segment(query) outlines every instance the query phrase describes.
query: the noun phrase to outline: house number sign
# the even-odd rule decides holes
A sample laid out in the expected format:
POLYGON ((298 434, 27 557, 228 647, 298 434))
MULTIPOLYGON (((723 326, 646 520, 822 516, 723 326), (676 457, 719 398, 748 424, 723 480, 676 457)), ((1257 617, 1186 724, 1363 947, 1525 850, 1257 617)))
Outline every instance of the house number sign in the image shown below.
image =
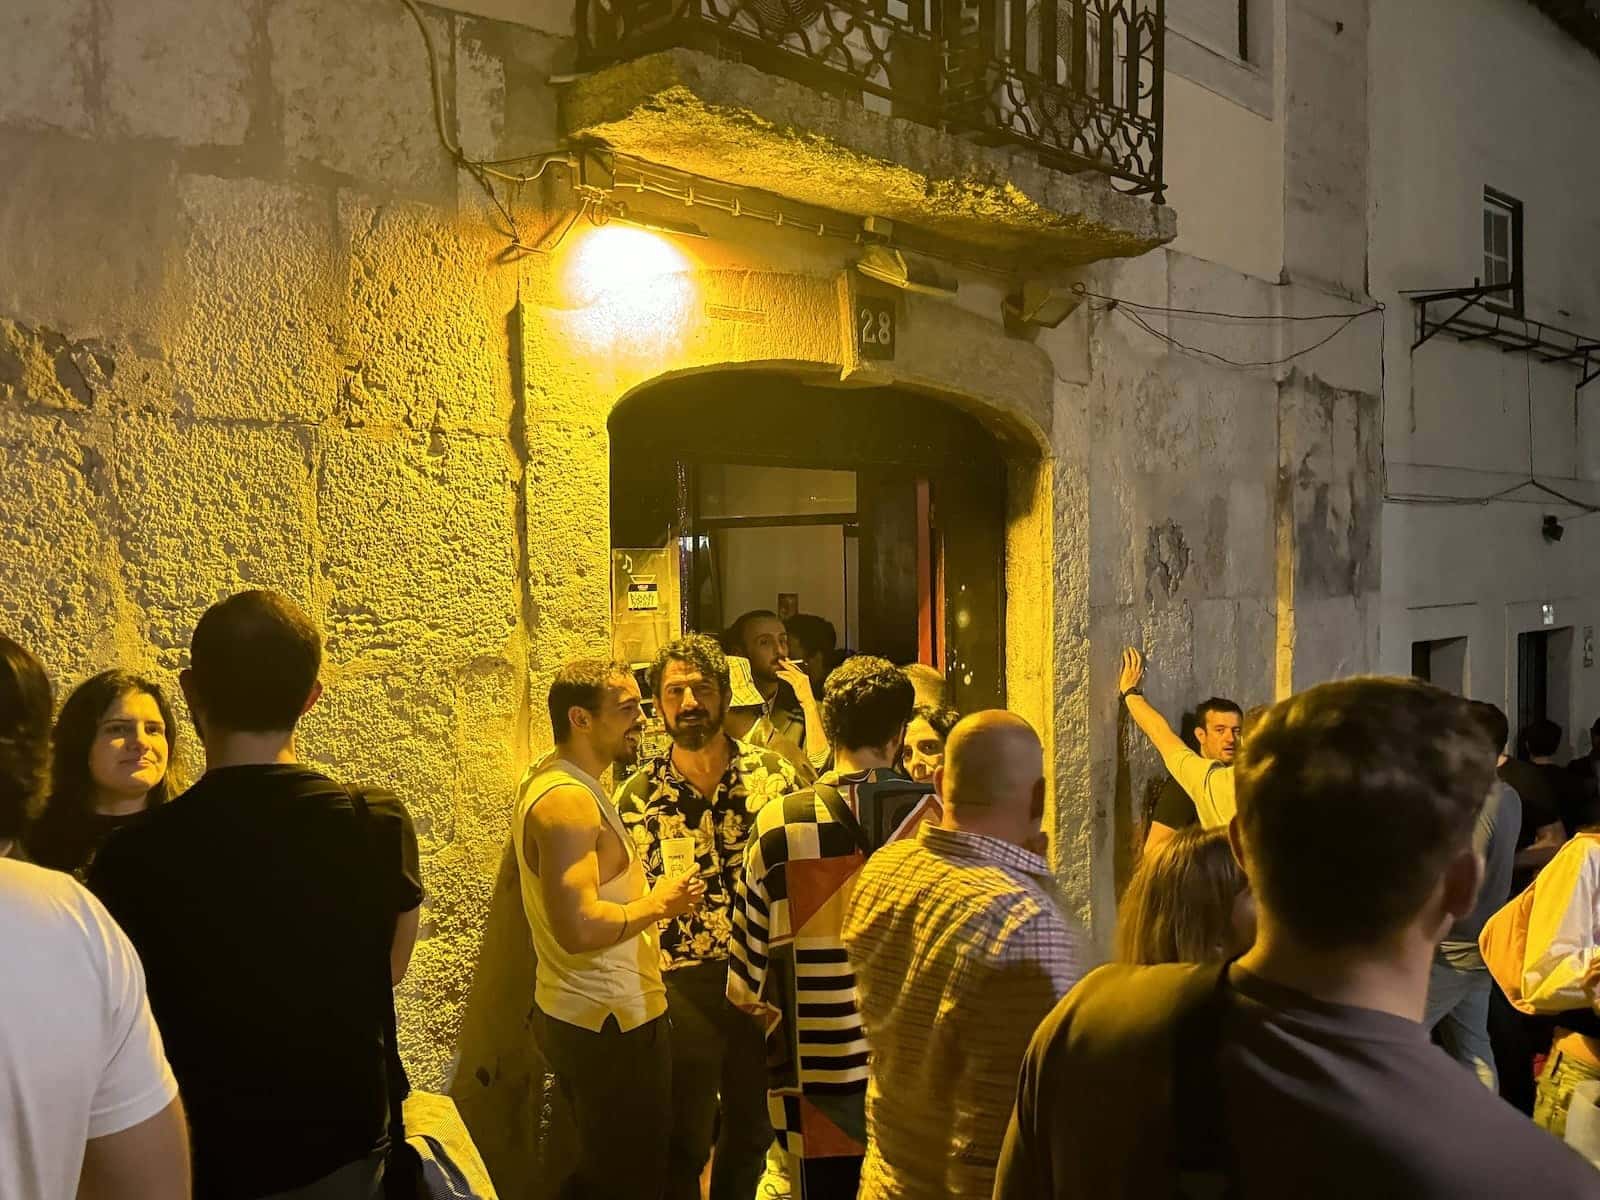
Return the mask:
POLYGON ((885 360, 894 358, 897 338, 895 298, 857 293, 855 307, 855 326, 858 352, 863 359, 885 360))

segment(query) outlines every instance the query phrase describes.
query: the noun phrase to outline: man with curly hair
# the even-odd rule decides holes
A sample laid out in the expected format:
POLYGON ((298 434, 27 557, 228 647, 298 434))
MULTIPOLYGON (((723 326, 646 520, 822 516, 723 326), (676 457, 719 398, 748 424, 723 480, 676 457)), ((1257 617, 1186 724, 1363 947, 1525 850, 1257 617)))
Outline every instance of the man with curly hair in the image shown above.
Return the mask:
POLYGON ((699 1200, 699 1179, 716 1137, 710 1196, 714 1200, 749 1200, 759 1179, 772 1132, 766 1113, 763 1049, 759 1032, 725 997, 735 881, 750 830, 764 806, 801 786, 794 769, 780 754, 736 740, 723 728, 731 697, 730 667, 716 639, 696 633, 664 645, 651 667, 651 686, 657 708, 673 744, 635 773, 617 792, 616 806, 652 881, 663 875, 667 858, 691 857, 705 888, 704 905, 660 926, 661 963, 672 1024, 672 1118, 665 1197, 669 1200, 699 1200))
POLYGON ((760 1020, 766 1041, 768 1111, 788 1160, 796 1197, 855 1197, 866 1140, 867 1047, 843 940, 845 909, 857 876, 875 848, 905 835, 937 811, 931 785, 914 783, 896 769, 914 702, 913 686, 905 673, 880 657, 858 656, 843 663, 827 679, 821 714, 836 764, 816 784, 764 809, 757 818, 736 885, 727 990, 730 1000, 760 1020))

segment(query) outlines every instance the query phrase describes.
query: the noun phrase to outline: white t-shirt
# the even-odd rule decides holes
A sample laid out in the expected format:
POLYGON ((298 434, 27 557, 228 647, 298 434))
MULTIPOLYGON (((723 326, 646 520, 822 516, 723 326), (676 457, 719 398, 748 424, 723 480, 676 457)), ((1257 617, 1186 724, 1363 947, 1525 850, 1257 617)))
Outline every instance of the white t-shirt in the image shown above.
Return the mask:
POLYGON ((143 970, 131 943, 98 901, 68 875, 9 860, 0 860, 0 1200, 71 1200, 77 1193, 86 1140, 126 1130, 156 1115, 171 1103, 178 1091, 147 1001, 143 970))

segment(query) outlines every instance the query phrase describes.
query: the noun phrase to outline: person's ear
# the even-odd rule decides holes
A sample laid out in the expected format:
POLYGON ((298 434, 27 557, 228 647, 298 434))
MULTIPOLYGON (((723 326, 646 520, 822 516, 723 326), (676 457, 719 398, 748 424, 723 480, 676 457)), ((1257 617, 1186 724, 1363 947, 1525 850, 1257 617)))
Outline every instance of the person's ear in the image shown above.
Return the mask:
POLYGON ((192 669, 184 668, 179 673, 178 678, 179 686, 192 720, 197 732, 201 734, 203 740, 202 715, 197 699, 196 686, 192 669))
POLYGON ((302 716, 315 705, 323 694, 324 688, 323 682, 319 679, 314 682, 301 710, 302 716))

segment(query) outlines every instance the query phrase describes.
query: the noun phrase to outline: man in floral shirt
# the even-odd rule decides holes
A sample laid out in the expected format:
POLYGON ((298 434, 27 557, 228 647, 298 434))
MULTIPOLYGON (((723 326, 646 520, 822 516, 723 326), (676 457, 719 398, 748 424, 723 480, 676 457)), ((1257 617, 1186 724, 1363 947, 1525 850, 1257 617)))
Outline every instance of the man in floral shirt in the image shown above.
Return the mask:
POLYGON ((761 1176, 772 1132, 767 1112, 765 1054, 761 1030, 725 998, 734 888, 750 832, 762 807, 800 787, 794 768, 778 754, 734 740, 723 727, 731 692, 729 665, 716 640, 703 635, 690 635, 662 647, 651 670, 652 694, 673 745, 636 772, 617 793, 616 804, 652 882, 663 874, 664 860, 690 850, 706 887, 703 906, 660 925, 660 944, 672 1031, 672 1129, 665 1200, 699 1200, 699 1182, 721 1114, 710 1200, 749 1200, 761 1176))

